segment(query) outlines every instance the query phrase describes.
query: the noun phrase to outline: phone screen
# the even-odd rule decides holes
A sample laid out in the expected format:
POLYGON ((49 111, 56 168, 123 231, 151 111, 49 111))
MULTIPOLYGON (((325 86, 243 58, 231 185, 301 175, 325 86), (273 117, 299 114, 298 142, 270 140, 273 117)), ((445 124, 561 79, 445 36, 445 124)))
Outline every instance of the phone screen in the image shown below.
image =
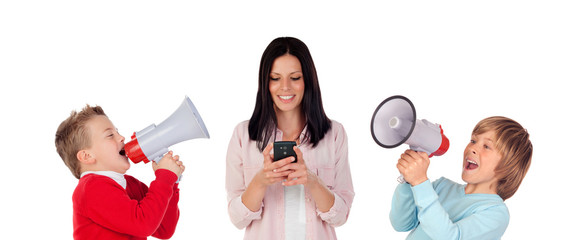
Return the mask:
POLYGON ((297 157, 295 152, 292 147, 296 146, 296 141, 276 141, 278 142, 274 142, 274 161, 277 161, 285 158, 290 156, 294 156, 295 158, 296 159, 292 162, 297 162, 297 157))

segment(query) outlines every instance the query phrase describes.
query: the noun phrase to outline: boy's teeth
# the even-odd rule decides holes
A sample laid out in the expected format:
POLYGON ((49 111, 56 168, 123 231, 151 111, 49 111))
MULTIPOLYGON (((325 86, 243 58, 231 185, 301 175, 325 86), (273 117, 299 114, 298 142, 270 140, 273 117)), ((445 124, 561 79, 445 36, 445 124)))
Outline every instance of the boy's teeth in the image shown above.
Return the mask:
POLYGON ((467 159, 467 165, 465 167, 466 169, 471 170, 478 168, 479 166, 476 162, 471 160, 467 159))

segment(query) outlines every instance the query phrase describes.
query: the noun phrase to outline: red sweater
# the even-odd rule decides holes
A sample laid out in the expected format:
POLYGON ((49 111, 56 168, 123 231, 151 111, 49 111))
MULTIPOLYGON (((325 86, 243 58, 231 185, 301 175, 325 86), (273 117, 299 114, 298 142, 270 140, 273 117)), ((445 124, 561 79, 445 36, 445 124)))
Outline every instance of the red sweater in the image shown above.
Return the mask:
POLYGON ((177 204, 179 200, 179 192, 176 175, 168 170, 160 169, 155 172, 156 179, 152 181, 149 188, 143 183, 128 175, 124 175, 128 185, 125 189, 109 177, 93 174, 89 174, 81 178, 73 194, 73 225, 74 231, 73 235, 75 239, 145 239, 149 236, 160 238, 169 238, 173 235, 179 216, 179 210, 177 204))

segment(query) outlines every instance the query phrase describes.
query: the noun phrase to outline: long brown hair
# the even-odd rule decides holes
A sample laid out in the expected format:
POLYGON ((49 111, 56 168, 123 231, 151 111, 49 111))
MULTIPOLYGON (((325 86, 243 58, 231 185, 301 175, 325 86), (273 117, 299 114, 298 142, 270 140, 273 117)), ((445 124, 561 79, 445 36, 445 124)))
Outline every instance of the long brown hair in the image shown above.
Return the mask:
POLYGON ((305 87, 303 99, 301 105, 306 118, 307 138, 314 148, 331 127, 331 121, 326 115, 323 108, 321 93, 314 63, 308 48, 301 40, 291 37, 281 37, 273 40, 267 47, 263 53, 260 63, 259 76, 259 84, 254 111, 250 119, 248 128, 250 139, 257 141, 257 148, 262 151, 267 145, 274 133, 276 128, 277 119, 273 105, 273 101, 269 89, 270 73, 274 60, 282 55, 289 54, 298 58, 301 64, 304 79, 305 87))

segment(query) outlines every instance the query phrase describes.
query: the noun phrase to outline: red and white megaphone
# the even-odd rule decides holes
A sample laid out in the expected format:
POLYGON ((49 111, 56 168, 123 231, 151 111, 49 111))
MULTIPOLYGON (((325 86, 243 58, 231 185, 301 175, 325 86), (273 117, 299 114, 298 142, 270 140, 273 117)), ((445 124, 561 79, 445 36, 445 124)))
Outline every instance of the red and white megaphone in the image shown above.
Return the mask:
POLYGON ((127 157, 135 163, 143 162, 146 163, 153 161, 158 162, 168 150, 168 147, 180 142, 191 139, 200 138, 209 138, 209 134, 201 117, 191 100, 186 95, 186 98, 175 112, 169 117, 157 126, 153 124, 138 132, 134 132, 129 142, 125 144, 124 150, 127 157))
MULTIPOLYGON (((371 130, 372 136, 376 143, 385 148, 394 148, 405 142, 412 150, 426 152, 430 157, 443 155, 449 149, 449 140, 443 133, 442 127, 438 124, 432 123, 425 119, 421 120, 416 120, 416 112, 414 106, 410 100, 403 96, 395 95, 384 100, 376 109, 373 115, 371 123, 371 130)), ((404 180, 399 177, 401 183, 404 180)))

